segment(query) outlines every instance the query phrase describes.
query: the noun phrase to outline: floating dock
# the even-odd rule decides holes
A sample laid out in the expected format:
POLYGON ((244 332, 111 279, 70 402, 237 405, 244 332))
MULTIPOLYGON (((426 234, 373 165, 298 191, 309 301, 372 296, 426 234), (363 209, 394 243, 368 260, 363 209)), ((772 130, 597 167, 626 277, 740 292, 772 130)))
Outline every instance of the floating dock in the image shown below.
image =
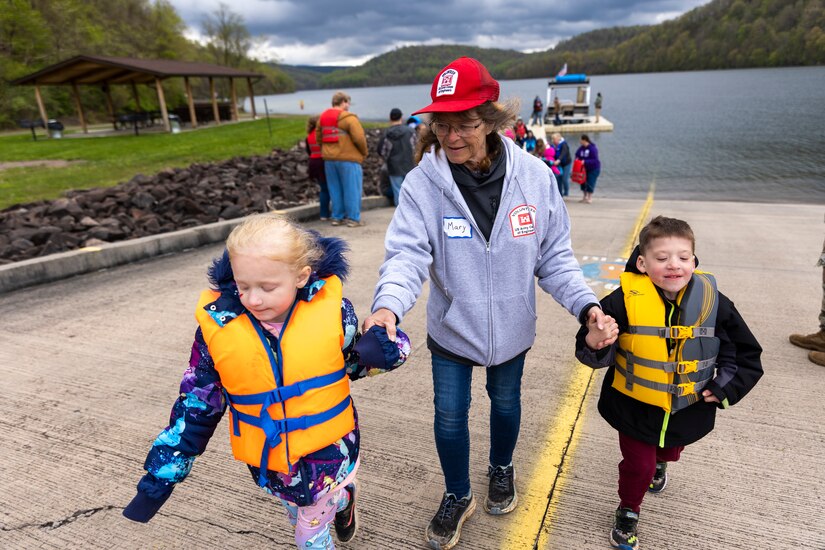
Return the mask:
POLYGON ((528 129, 532 131, 537 138, 544 136, 545 142, 550 135, 556 132, 563 134, 576 134, 580 135, 585 133, 608 132, 613 132, 613 123, 604 117, 600 117, 598 122, 595 121, 595 116, 589 116, 585 122, 555 125, 548 123, 541 125, 529 125, 528 129))

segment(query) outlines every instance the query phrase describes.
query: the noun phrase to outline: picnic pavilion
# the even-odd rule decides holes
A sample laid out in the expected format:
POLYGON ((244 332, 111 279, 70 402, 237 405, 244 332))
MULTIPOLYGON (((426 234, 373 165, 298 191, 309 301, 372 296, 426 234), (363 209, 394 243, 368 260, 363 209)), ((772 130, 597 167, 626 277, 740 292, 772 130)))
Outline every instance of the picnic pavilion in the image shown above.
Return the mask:
POLYGON ((251 103, 252 117, 256 118, 253 88, 253 81, 262 78, 262 74, 213 64, 162 59, 156 60, 86 55, 78 55, 13 81, 13 85, 34 85, 35 97, 41 118, 44 123, 49 120, 41 95, 41 86, 71 86, 83 133, 88 132, 78 86, 99 86, 105 93, 108 111, 113 123, 117 129, 117 120, 110 90, 113 85, 130 85, 137 107, 141 110, 137 84, 154 85, 157 94, 164 130, 171 131, 170 120, 162 85, 162 80, 183 77, 192 128, 197 128, 198 121, 189 78, 208 78, 213 118, 220 125, 220 114, 215 92, 215 78, 228 78, 231 97, 231 119, 238 121, 236 79, 246 79, 251 103))

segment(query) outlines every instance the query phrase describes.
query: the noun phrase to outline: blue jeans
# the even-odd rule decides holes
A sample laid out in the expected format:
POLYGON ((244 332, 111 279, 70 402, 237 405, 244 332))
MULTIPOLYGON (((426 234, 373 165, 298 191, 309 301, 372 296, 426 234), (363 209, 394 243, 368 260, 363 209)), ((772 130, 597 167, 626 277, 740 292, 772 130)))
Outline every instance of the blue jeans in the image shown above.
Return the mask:
MULTIPOLYGON (((481 367, 469 366, 432 354, 435 414, 434 421, 435 442, 445 480, 446 490, 460 498, 470 493, 469 459, 470 443, 468 420, 471 398, 471 386, 473 370, 481 367)), ((505 466, 510 464, 518 436, 521 412, 520 390, 526 352, 504 363, 486 368, 486 389, 491 401, 490 422, 490 464, 494 466, 505 466)))
POLYGON ((398 206, 399 197, 401 189, 405 176, 394 176, 390 175, 389 177, 392 189, 394 205, 398 206))
POLYGON ((586 180, 582 190, 586 193, 593 193, 595 189, 598 178, 600 174, 600 169, 590 170, 586 172, 586 180))
POLYGON ((569 196, 570 174, 572 169, 572 165, 568 165, 566 166, 560 167, 562 170, 562 174, 556 178, 558 187, 561 195, 564 196, 569 196))
POLYGON ((325 181, 318 181, 320 189, 319 195, 320 211, 320 218, 330 218, 331 213, 330 208, 330 195, 327 182, 325 181))
POLYGON ((325 161, 324 165, 326 177, 332 205, 332 219, 337 220, 347 219, 358 222, 360 218, 363 172, 360 163, 349 161, 325 161))

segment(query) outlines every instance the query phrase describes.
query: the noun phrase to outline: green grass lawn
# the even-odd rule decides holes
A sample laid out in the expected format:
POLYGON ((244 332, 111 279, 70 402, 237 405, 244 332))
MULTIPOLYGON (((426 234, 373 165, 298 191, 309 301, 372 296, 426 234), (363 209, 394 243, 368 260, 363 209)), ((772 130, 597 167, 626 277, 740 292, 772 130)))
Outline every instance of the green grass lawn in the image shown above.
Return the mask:
POLYGON ((271 139, 266 119, 224 125, 175 134, 143 134, 136 136, 129 130, 123 130, 123 136, 51 139, 42 138, 34 142, 29 132, 0 136, 0 162, 55 159, 81 162, 60 168, 34 167, 0 170, 0 209, 16 204, 60 197, 65 190, 112 186, 127 181, 137 174, 151 175, 165 168, 184 167, 196 162, 221 161, 232 157, 268 154, 274 148, 289 149, 304 137, 307 116, 280 116, 269 120, 272 130, 271 139))

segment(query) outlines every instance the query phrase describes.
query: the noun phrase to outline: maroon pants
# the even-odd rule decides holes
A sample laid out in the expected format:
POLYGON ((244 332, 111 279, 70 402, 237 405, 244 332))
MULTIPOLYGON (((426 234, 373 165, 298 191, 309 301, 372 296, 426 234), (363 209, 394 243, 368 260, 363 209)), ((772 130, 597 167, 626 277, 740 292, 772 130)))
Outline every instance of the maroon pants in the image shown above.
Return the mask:
POLYGON ((657 462, 676 462, 685 446, 661 448, 632 438, 619 432, 619 439, 620 448, 623 459, 619 464, 619 485, 618 492, 620 499, 620 507, 627 507, 638 513, 642 502, 654 475, 657 462))

